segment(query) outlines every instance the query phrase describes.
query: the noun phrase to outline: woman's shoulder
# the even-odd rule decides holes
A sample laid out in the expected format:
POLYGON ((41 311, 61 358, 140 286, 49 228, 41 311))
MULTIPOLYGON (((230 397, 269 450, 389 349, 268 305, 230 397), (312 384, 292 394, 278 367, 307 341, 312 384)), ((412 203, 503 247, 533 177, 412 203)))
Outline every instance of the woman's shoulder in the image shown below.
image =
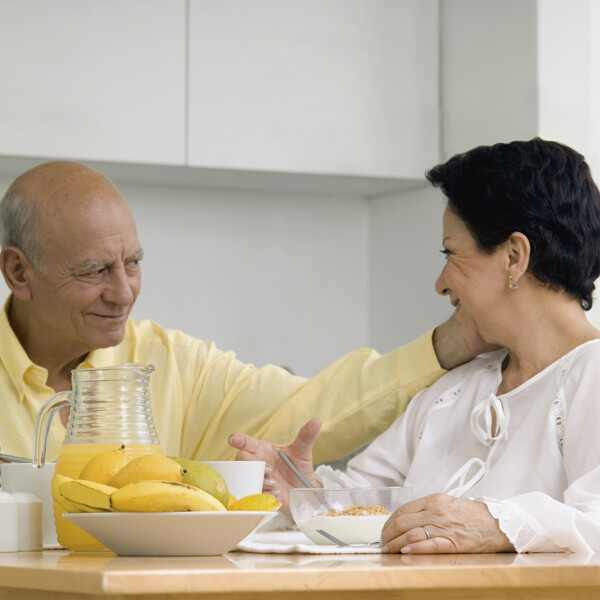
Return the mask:
POLYGON ((575 353, 583 355, 584 356, 590 354, 596 354, 600 353, 600 337, 598 338, 592 339, 578 346, 571 351, 575 353))
POLYGON ((563 370, 570 370, 577 367, 586 368, 590 365, 594 365, 598 370, 600 376, 600 337, 584 343, 576 347, 559 359, 555 364, 563 370))
POLYGON ((565 390, 567 399, 574 393, 578 394, 583 390, 596 389, 600 383, 600 339, 593 339, 574 348, 546 368, 535 380, 542 382, 552 381, 565 390))
POLYGON ((501 365, 507 353, 506 349, 499 350, 479 355, 470 361, 451 370, 433 384, 423 392, 433 398, 450 393, 454 390, 458 390, 470 381, 490 376, 495 380, 501 369, 501 365))
POLYGON ((447 380, 456 379, 465 379, 474 376, 479 372, 493 370, 500 367, 507 354, 507 350, 503 348, 499 350, 478 355, 470 361, 454 369, 446 374, 447 380))

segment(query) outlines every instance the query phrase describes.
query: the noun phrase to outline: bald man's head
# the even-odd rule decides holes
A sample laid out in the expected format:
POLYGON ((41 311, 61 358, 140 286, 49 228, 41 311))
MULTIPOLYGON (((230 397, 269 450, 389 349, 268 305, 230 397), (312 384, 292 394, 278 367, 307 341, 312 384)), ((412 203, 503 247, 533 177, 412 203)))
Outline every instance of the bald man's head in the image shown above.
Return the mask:
POLYGON ((4 243, 8 242, 0 254, 0 268, 12 293, 10 318, 22 341, 37 340, 25 350, 36 351, 38 360, 52 360, 52 353, 39 357, 45 347, 76 360, 95 348, 114 346, 123 339, 127 320, 141 288, 141 261, 143 253, 131 211, 114 185, 98 172, 84 165, 61 161, 43 164, 21 175, 10 187, 0 204, 0 215, 4 228, 4 243))
POLYGON ((20 175, 10 186, 0 202, 0 241, 2 247, 15 246, 20 249, 36 264, 40 264, 45 254, 45 250, 56 235, 60 235, 61 227, 74 214, 88 212, 95 207, 106 207, 113 203, 126 204, 116 187, 99 172, 83 164, 69 161, 54 161, 41 164, 20 175))

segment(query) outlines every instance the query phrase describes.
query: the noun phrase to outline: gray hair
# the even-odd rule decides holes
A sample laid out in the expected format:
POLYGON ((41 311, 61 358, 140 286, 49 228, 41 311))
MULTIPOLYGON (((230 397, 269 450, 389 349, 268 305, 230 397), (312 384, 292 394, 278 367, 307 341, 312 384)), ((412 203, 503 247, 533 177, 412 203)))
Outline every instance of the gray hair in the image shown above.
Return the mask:
POLYGON ((0 201, 0 243, 2 247, 14 246, 22 250, 35 265, 39 265, 42 257, 41 245, 37 229, 37 212, 34 203, 25 199, 17 193, 9 190, 0 201))

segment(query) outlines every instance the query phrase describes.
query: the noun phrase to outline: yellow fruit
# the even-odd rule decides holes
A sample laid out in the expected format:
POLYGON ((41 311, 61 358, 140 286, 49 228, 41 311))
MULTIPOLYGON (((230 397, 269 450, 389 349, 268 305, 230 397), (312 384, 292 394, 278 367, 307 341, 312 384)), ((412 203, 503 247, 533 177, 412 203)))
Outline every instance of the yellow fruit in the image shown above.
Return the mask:
POLYGON ((232 511, 273 511, 282 506, 282 503, 277 501, 274 495, 261 493, 262 494, 254 494, 246 496, 232 503, 227 510, 232 511))
POLYGON ((235 502, 238 500, 232 495, 234 494, 229 493, 229 498, 227 506, 229 507, 230 506, 235 502))
POLYGON ((51 494, 55 502, 61 506, 65 511, 70 513, 83 512, 85 511, 78 505, 68 500, 60 494, 59 489, 60 485, 68 481, 72 481, 73 479, 60 474, 54 474, 51 483, 51 494))
POLYGON ((113 492, 111 496, 111 505, 113 510, 125 512, 163 512, 186 511, 226 511, 225 507, 215 498, 203 490, 186 484, 169 481, 139 481, 125 485, 113 492))
POLYGON ((205 491, 213 496, 225 506, 228 506, 229 496, 229 491, 226 483, 223 477, 212 467, 199 461, 187 459, 179 457, 170 457, 184 468, 184 472, 182 482, 189 485, 196 487, 205 491))
POLYGON ((77 478, 104 484, 108 486, 116 474, 130 460, 127 456, 124 444, 121 447, 108 451, 100 453, 95 456, 85 464, 77 478))
POLYGON ((148 454, 136 458, 127 463, 124 467, 120 469, 112 479, 109 485, 116 488, 120 488, 128 484, 144 480, 152 480, 171 481, 180 483, 183 478, 183 469, 177 462, 163 455, 153 454, 148 454))
POLYGON ((74 512, 85 512, 92 513, 103 512, 107 512, 106 510, 92 507, 75 502, 71 501, 71 504, 77 508, 78 509, 74 512))
POLYGON ((84 480, 71 480, 63 483, 59 486, 59 493, 68 500, 80 507, 86 512, 107 511, 111 510, 110 497, 112 493, 116 488, 95 482, 84 480))

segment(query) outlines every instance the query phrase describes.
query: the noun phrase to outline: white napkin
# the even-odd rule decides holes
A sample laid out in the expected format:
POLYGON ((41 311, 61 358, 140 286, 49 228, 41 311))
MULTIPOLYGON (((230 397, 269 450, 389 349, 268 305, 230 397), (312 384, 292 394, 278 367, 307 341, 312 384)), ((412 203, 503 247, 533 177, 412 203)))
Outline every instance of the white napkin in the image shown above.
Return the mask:
POLYGON ((258 531, 241 542, 237 545, 237 550, 250 553, 309 554, 381 554, 381 548, 369 546, 353 546, 341 547, 333 545, 319 545, 312 542, 302 533, 296 530, 287 530, 285 531, 258 531))

